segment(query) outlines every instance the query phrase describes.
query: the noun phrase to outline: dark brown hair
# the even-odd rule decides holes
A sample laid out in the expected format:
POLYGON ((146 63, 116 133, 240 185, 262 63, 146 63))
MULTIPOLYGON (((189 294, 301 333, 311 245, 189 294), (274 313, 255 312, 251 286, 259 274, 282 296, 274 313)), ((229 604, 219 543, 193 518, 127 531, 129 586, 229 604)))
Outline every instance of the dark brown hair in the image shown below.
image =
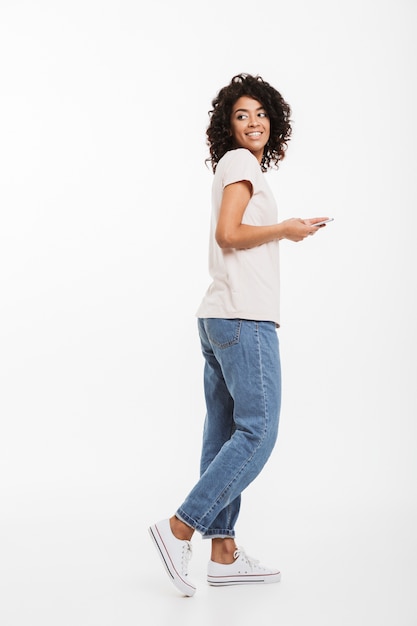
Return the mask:
POLYGON ((290 116, 291 112, 290 107, 277 90, 259 76, 255 76, 248 74, 238 74, 232 78, 231 82, 220 90, 212 102, 212 108, 209 112, 210 122, 206 132, 210 155, 205 161, 210 163, 214 173, 219 161, 226 152, 235 148, 231 134, 231 115, 233 106, 240 97, 247 96, 258 100, 266 111, 270 120, 270 137, 264 149, 261 165, 262 171, 266 171, 271 168, 278 169, 279 161, 284 158, 286 148, 292 132, 290 116))

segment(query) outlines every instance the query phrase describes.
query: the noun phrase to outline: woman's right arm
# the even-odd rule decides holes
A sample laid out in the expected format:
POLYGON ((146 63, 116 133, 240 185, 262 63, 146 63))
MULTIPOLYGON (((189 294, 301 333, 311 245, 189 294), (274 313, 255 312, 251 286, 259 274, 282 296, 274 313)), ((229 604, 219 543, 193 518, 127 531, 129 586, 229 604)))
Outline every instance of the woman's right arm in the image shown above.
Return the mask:
POLYGON ((261 226, 250 225, 242 223, 243 216, 252 194, 252 187, 250 181, 240 181, 226 186, 224 190, 216 231, 216 241, 221 248, 225 249, 229 248, 244 249, 255 247, 277 239, 286 239, 296 242, 302 241, 306 237, 317 232, 320 228, 314 227, 314 223, 326 218, 313 218, 306 220, 299 218, 291 218, 276 224, 261 226))

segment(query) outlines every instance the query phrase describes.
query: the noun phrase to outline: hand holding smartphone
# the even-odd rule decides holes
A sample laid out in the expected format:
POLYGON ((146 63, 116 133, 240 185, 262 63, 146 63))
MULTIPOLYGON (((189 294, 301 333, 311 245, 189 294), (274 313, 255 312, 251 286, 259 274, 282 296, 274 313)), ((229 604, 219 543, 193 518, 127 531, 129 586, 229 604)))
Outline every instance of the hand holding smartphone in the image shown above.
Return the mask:
POLYGON ((318 227, 322 226, 334 220, 334 218, 329 218, 325 220, 312 224, 311 225, 311 226, 318 227))

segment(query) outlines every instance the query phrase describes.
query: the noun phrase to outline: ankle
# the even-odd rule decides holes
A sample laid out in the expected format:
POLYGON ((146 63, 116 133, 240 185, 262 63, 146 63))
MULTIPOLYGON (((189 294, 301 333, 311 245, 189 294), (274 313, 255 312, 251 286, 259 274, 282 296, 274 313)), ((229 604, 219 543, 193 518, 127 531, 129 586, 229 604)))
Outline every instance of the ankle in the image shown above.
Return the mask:
POLYGON ((232 564, 235 560, 234 554, 237 548, 236 544, 234 539, 230 537, 224 538, 216 538, 212 540, 211 561, 222 564, 232 564))
POLYGON ((171 531, 177 539, 190 541, 194 533, 194 529, 189 526, 180 520, 176 516, 170 517, 170 523, 171 531))

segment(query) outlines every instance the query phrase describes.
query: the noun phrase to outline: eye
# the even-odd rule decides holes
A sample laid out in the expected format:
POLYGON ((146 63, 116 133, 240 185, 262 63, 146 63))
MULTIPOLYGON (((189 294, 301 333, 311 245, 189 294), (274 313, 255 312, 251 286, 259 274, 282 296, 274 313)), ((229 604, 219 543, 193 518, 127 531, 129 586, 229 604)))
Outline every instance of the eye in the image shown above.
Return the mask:
POLYGON ((239 120, 247 119, 247 114, 242 113, 237 115, 236 119, 239 120))
POLYGON ((262 118, 264 118, 268 117, 267 113, 265 112, 259 112, 258 116, 262 118))

